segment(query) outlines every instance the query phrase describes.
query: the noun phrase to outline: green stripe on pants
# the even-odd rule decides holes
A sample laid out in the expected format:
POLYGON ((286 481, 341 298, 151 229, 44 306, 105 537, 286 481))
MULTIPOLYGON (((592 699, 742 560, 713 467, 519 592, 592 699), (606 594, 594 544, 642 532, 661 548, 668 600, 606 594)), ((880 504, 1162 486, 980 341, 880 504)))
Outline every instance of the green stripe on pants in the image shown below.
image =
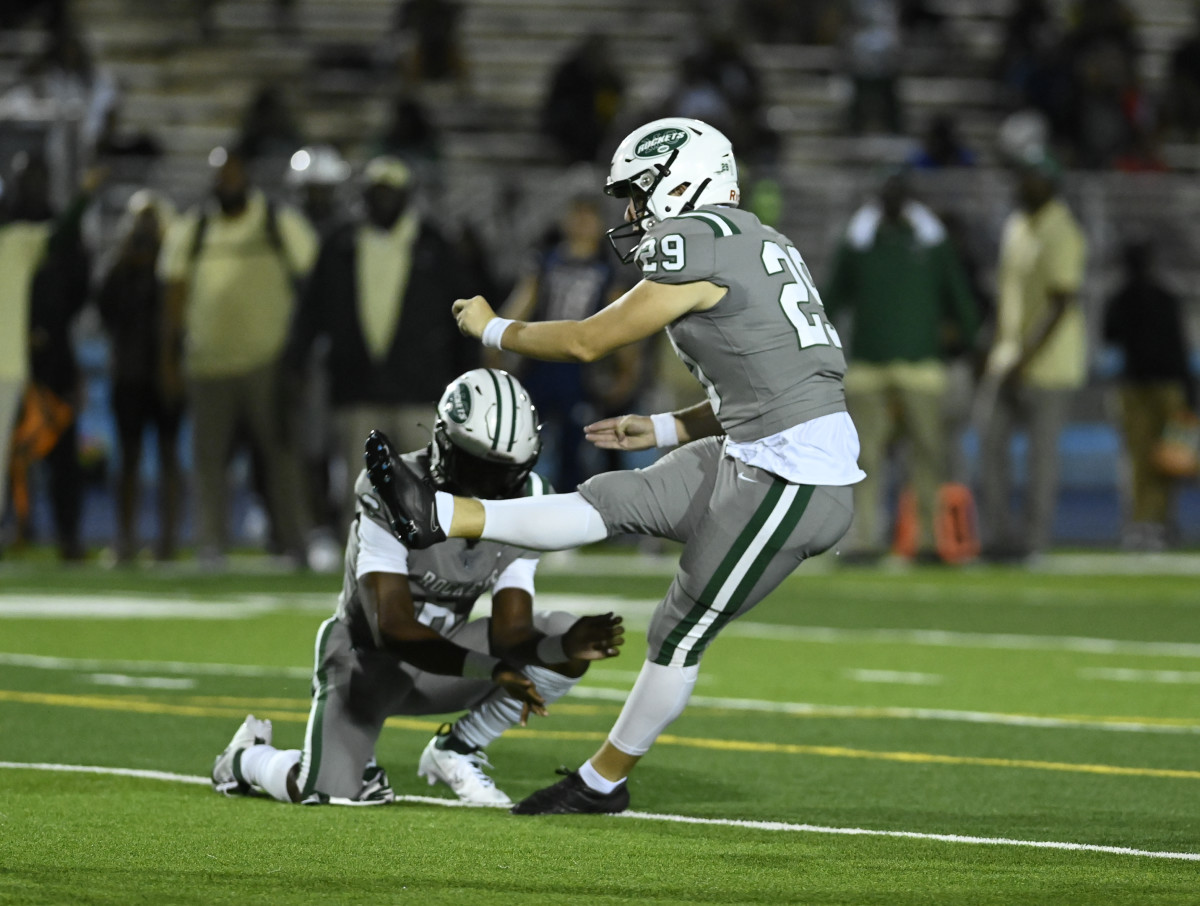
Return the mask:
POLYGON ((719 632, 738 612, 774 557, 778 554, 795 529, 807 508, 816 487, 801 484, 786 513, 732 594, 722 611, 688 653, 684 661, 685 667, 698 663, 700 657, 719 632))
POLYGON ((301 769, 301 775, 304 779, 301 795, 307 797, 313 793, 320 767, 324 711, 328 692, 328 680, 324 666, 326 649, 336 618, 330 618, 323 623, 320 629, 316 647, 315 686, 309 720, 307 745, 303 756, 306 762, 301 769))
POLYGON ((764 499, 723 559, 698 600, 686 616, 667 636, 654 662, 661 665, 669 665, 678 647, 707 611, 737 564, 769 517, 786 487, 786 483, 776 478, 768 490, 764 499))

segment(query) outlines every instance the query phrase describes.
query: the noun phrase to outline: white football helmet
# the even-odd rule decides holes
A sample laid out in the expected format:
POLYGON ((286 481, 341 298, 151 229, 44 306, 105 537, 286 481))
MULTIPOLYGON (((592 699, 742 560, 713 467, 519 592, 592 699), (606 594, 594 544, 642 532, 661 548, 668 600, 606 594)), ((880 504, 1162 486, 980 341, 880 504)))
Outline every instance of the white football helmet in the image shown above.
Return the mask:
POLYGON ((717 204, 737 206, 740 200, 736 162, 730 141, 717 129, 699 120, 670 116, 650 122, 633 131, 621 142, 613 156, 605 192, 615 197, 632 199, 635 215, 634 222, 607 231, 609 239, 622 262, 631 261, 637 246, 624 253, 617 247, 616 240, 637 236, 661 220, 687 212, 700 205, 717 204))
POLYGON ((496 499, 520 496, 541 450, 538 414, 527 391, 511 374, 499 369, 477 368, 460 375, 448 385, 439 402, 430 453, 430 471, 437 488, 463 496, 496 499))

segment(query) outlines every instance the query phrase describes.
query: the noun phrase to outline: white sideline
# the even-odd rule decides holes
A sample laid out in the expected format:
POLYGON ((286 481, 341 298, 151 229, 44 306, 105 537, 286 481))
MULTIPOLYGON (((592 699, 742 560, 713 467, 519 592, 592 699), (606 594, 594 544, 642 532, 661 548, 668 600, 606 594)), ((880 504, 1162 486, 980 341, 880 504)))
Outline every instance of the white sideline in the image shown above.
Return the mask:
MULTIPOLYGON (((644 812, 629 811, 613 817, 629 819, 712 826, 732 827, 773 832, 792 832, 852 836, 867 836, 927 840, 941 842, 1007 846, 1092 852, 1150 858, 1192 861, 1200 861, 1200 853, 1151 851, 1125 847, 1053 841, 1039 841, 906 831, 832 827, 781 822, 707 818, 644 812)), ((208 786, 209 778, 152 770, 44 763, 25 763, 0 761, 0 769, 21 769, 123 776, 208 786)), ((472 807, 460 801, 434 797, 402 795, 397 797, 397 801, 451 807, 472 807)))

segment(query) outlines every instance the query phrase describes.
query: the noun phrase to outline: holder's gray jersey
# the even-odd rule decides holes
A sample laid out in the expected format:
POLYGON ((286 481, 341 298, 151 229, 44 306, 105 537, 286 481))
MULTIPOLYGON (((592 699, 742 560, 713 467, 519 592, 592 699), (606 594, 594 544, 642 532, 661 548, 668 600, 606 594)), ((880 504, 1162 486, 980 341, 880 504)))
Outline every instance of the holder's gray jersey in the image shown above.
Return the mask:
POLYGON ((792 242, 748 212, 715 204, 655 223, 642 240, 636 256, 645 280, 670 284, 706 281, 728 288, 728 292, 711 310, 686 314, 665 328, 674 350, 706 390, 716 416, 729 437, 741 443, 760 439, 823 415, 845 411, 843 380, 846 367, 839 336, 828 320, 806 264, 792 242))
MULTIPOLYGON (((520 558, 538 559, 540 553, 511 545, 488 541, 469 541, 455 538, 436 544, 426 550, 408 550, 408 580, 418 619, 443 634, 467 619, 478 597, 489 590, 507 567, 520 558)), ((359 592, 357 569, 359 547, 358 522, 362 519, 371 519, 390 532, 379 501, 363 470, 355 484, 356 512, 346 548, 344 582, 338 605, 337 617, 349 626, 356 647, 383 647, 376 613, 366 606, 359 592)), ((418 475, 425 476, 429 470, 428 457, 423 451, 402 455, 401 460, 418 475)), ((526 483, 524 497, 554 493, 548 481, 533 472, 526 483)))

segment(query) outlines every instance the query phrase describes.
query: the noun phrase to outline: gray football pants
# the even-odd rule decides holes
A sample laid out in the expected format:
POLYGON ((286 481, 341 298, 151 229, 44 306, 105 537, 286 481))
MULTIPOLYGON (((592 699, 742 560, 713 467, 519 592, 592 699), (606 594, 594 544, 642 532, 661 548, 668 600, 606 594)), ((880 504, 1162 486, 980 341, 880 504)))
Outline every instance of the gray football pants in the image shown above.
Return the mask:
MULTIPOLYGON (((491 681, 427 673, 400 661, 396 656, 377 649, 363 650, 353 647, 348 626, 333 616, 322 624, 317 634, 312 702, 297 782, 304 798, 316 792, 339 798, 354 798, 360 793, 364 766, 374 755, 375 745, 387 717, 394 715, 432 715, 474 709, 492 696, 512 700, 517 716, 522 706, 491 681)), ((442 635, 463 647, 488 653, 488 618, 460 624, 442 635)), ((561 635, 578 619, 569 613, 534 611, 534 627, 548 635, 561 635)))
POLYGON ((647 659, 659 665, 693 666, 726 623, 752 609, 805 560, 832 547, 848 531, 853 511, 851 488, 792 484, 769 472, 724 455, 722 438, 710 437, 681 446, 648 468, 600 474, 581 485, 578 492, 601 513, 610 534, 639 532, 685 543, 676 577, 650 621, 647 659))

